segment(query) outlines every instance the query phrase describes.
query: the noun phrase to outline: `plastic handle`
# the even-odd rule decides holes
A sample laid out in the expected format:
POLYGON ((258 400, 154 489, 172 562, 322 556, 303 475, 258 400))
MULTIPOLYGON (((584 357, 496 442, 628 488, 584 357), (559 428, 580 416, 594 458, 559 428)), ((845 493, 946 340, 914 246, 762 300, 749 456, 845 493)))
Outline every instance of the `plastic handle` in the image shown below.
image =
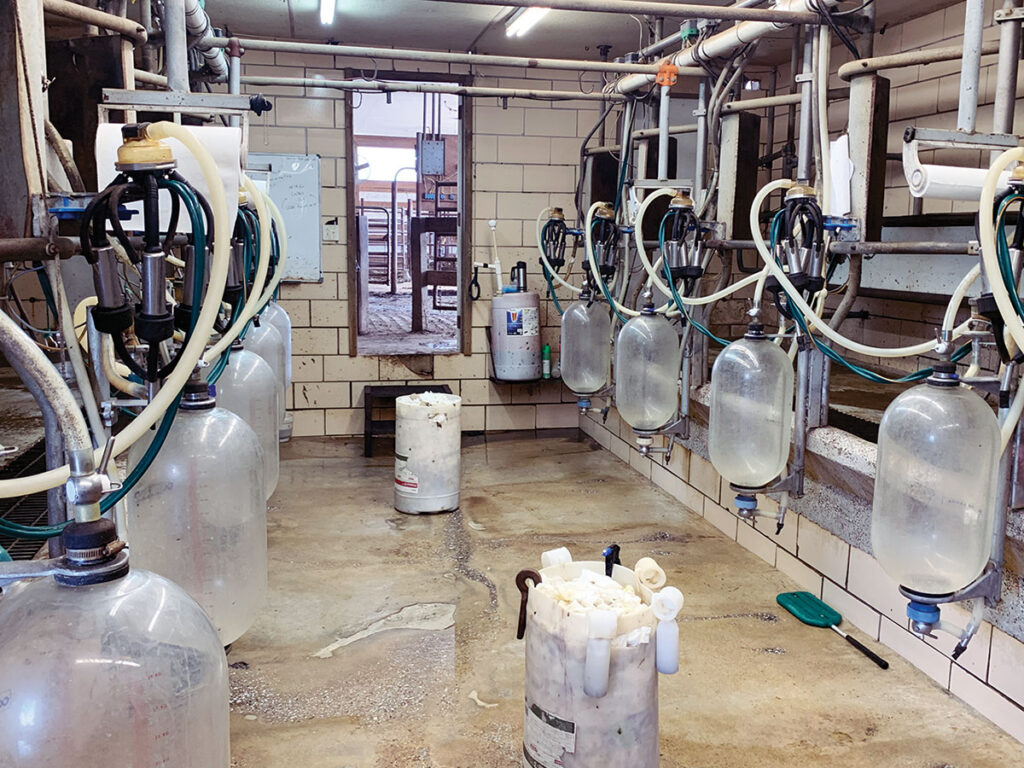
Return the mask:
POLYGON ((883 669, 888 669, 889 665, 887 661, 883 659, 870 649, 857 640, 852 636, 846 633, 845 638, 848 643, 854 647, 880 667, 883 669))

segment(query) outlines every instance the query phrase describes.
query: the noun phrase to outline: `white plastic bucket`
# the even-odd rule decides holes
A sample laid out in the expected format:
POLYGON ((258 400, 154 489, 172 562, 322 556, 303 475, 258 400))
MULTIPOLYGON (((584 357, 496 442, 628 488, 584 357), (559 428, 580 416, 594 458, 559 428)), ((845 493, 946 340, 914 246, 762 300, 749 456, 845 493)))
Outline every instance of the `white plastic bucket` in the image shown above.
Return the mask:
MULTIPOLYGON (((659 763, 658 724, 658 680, 655 635, 658 622, 650 607, 652 592, 643 587, 638 590, 644 604, 639 610, 618 617, 611 632, 611 643, 597 641, 588 614, 572 613, 557 600, 531 586, 529 591, 525 637, 526 663, 523 768, 592 768, 603 765, 622 765, 631 768, 657 768, 659 763), (603 680, 603 695, 589 696, 585 689, 595 687, 595 670, 603 680), (647 640, 637 641, 637 635, 646 633, 647 640)), ((604 574, 605 563, 596 562, 567 562, 545 568, 539 572, 544 581, 556 576, 573 580, 585 569, 604 574)), ((623 585, 634 585, 634 571, 616 564, 611 577, 623 585)))
POLYGON ((416 514, 453 511, 459 507, 461 456, 460 396, 441 393, 427 392, 398 397, 396 402, 395 475, 395 509, 403 513, 416 514))

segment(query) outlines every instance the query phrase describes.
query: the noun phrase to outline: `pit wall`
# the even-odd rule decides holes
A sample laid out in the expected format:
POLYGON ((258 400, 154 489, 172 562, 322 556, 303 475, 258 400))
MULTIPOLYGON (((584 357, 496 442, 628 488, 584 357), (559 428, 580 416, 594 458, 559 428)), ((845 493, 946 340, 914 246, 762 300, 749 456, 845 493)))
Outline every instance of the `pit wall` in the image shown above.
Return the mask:
MULTIPOLYGON (((462 427, 465 431, 577 427, 575 400, 556 382, 527 385, 495 384, 488 379, 492 371, 486 335, 494 283, 490 274, 480 273, 482 299, 472 304, 472 355, 349 356, 348 286, 345 171, 347 130, 341 92, 328 89, 284 87, 250 87, 271 97, 276 108, 251 124, 250 149, 257 152, 316 153, 322 157, 321 222, 337 218, 341 242, 323 242, 323 281, 315 284, 284 284, 282 302, 293 322, 293 386, 286 399, 294 415, 295 436, 360 435, 364 432, 363 390, 366 385, 434 382, 447 385, 463 399, 462 427)), ((559 315, 547 297, 538 269, 535 242, 535 220, 542 207, 562 206, 571 217, 580 142, 599 116, 597 102, 558 102, 510 100, 506 110, 498 99, 471 99, 472 117, 472 239, 474 260, 492 262, 489 219, 497 219, 497 240, 505 273, 520 259, 528 263, 530 289, 541 294, 542 343, 550 344, 557 362, 559 343, 559 315)), ((385 60, 361 60, 315 55, 249 51, 243 58, 245 75, 339 78, 344 67, 412 73, 466 74, 465 67, 385 60)), ((575 73, 476 68, 473 73, 475 85, 570 90, 580 89, 575 73)), ((595 75, 584 76, 583 88, 600 87, 595 75)))
MULTIPOLYGON (((950 657, 958 638, 940 632, 937 639, 920 640, 909 632, 905 599, 868 551, 865 531, 848 528, 851 522, 870 513, 870 501, 864 502, 864 482, 873 471, 874 447, 831 428, 812 432, 810 452, 836 459, 840 472, 830 477, 826 462, 808 456, 809 476, 805 485, 806 495, 788 511, 783 531, 776 537, 774 520, 766 519, 752 523, 739 519, 732 509, 733 492, 707 459, 706 431, 696 419, 687 448, 676 444, 668 464, 659 455, 648 459, 637 450, 631 430, 612 408, 605 423, 599 413, 580 417, 580 429, 632 469, 678 500, 685 509, 702 517, 727 536, 839 611, 845 620, 874 640, 888 647, 932 678, 938 686, 958 697, 1020 741, 1024 743, 1024 645, 1009 632, 1022 632, 1020 593, 1010 592, 1000 610, 988 614, 1002 629, 986 621, 957 662, 950 657)), ((942 618, 964 627, 970 615, 958 606, 942 606, 942 618)), ((777 512, 777 504, 767 497, 759 496, 761 510, 777 512)), ((655 446, 664 446, 664 438, 656 438, 655 446)))

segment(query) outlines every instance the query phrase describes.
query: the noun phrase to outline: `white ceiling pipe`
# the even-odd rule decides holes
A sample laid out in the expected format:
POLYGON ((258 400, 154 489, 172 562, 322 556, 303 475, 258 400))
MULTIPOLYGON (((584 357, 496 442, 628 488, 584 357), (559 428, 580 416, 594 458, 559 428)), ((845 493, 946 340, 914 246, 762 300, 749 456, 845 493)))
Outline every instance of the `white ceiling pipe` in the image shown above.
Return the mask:
MULTIPOLYGON (((306 43, 246 38, 214 38, 209 42, 215 47, 228 48, 230 40, 237 40, 244 50, 287 52, 328 55, 332 56, 431 62, 531 69, 535 68, 576 72, 600 72, 618 74, 628 73, 657 74, 658 64, 643 64, 493 55, 487 54, 471 54, 442 51, 306 43)), ((694 66, 686 71, 679 71, 681 76, 705 76, 704 70, 694 66)))
MULTIPOLYGON (((728 29, 709 38, 699 46, 701 59, 712 59, 730 56, 745 45, 783 28, 780 24, 770 21, 743 21, 728 29)), ((621 78, 611 86, 617 93, 625 94, 647 87, 656 79, 654 75, 628 75, 621 78)), ((810 4, 813 0, 778 0, 775 10, 799 14, 791 18, 805 18, 807 13, 811 11, 810 4)), ((669 58, 670 62, 681 68, 697 66, 696 48, 691 47, 669 58)), ((840 0, 816 0, 823 9, 837 6, 840 0)), ((757 9, 740 9, 747 13, 757 9)), ((666 11, 665 15, 674 15, 674 11, 666 11)))
POLYGON ((346 91, 365 91, 439 93, 475 97, 520 98, 527 99, 554 100, 623 101, 624 96, 599 92, 587 93, 568 91, 538 90, 511 88, 499 88, 468 86, 448 83, 388 82, 362 79, 336 80, 313 78, 300 78, 248 76, 242 75, 241 80, 242 84, 270 86, 289 86, 315 88, 327 88, 346 91))
POLYGON ((228 81, 228 66, 224 53, 219 47, 215 47, 210 44, 214 37, 213 29, 209 17, 200 4, 199 0, 185 0, 186 28, 191 48, 195 48, 203 57, 207 66, 214 75, 217 82, 228 81))
MULTIPOLYGON (((775 8, 763 9, 738 6, 715 6, 699 4, 685 4, 673 2, 653 2, 646 0, 543 0, 543 7, 560 10, 614 13, 637 15, 648 15, 675 18, 704 19, 711 20, 768 22, 774 24, 818 24, 821 18, 803 2, 799 8, 789 9, 786 2, 780 2, 775 8)), ((436 2, 443 2, 476 5, 531 7, 542 0, 432 0, 436 2)))
POLYGON ((78 21, 120 34, 131 39, 137 44, 146 43, 147 35, 145 28, 137 22, 90 8, 65 0, 43 0, 43 10, 47 13, 78 21))

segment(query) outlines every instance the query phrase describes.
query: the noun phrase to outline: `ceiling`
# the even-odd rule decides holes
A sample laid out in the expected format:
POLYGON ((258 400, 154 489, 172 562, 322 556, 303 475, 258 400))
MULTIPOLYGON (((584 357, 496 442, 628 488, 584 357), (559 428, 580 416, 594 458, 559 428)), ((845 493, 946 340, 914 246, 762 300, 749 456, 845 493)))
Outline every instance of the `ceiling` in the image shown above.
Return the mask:
MULTIPOLYGON (((420 0, 337 0, 336 22, 330 27, 321 26, 319 19, 319 0, 206 0, 205 6, 216 26, 225 26, 235 35, 381 46, 586 59, 599 59, 597 45, 612 44, 611 57, 637 49, 641 37, 640 23, 629 15, 570 11, 551 11, 525 38, 507 39, 503 21, 514 8, 420 0)), ((896 23, 956 4, 958 0, 916 0, 900 3, 877 0, 879 26, 896 23)), ((787 35, 782 35, 778 45, 762 46, 761 58, 776 59, 779 51, 788 52, 787 35)), ((730 0, 703 0, 709 6, 730 4, 730 0)), ((670 16, 665 25, 666 32, 675 26, 670 16)))

